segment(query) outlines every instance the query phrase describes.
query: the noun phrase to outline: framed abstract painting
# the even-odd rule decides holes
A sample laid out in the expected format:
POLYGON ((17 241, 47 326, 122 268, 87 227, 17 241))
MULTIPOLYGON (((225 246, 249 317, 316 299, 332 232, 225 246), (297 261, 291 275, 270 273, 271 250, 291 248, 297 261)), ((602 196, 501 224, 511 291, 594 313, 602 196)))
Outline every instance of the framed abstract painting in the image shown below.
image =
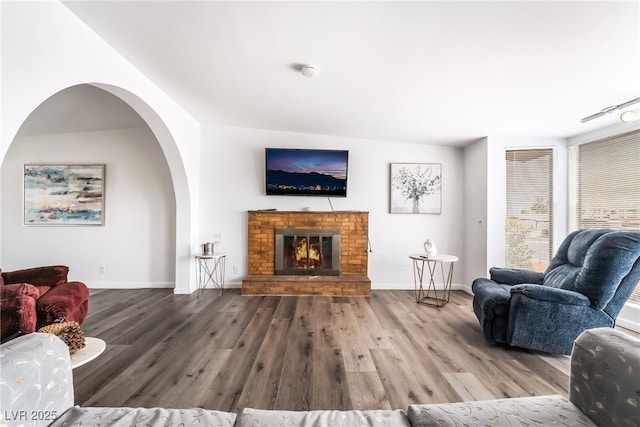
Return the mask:
POLYGON ((392 163, 390 172, 391 182, 390 188, 391 192, 390 197, 390 213, 437 214, 441 214, 441 197, 442 165, 435 163, 392 163))
POLYGON ((104 225, 104 198, 105 164, 94 164, 92 165, 24 165, 24 225, 104 225))

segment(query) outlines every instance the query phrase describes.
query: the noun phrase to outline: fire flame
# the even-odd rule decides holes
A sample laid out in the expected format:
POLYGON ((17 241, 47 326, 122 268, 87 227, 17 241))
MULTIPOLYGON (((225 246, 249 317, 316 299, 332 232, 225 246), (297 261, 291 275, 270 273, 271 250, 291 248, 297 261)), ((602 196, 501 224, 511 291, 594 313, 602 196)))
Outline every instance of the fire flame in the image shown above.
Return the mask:
POLYGON ((298 268, 315 268, 320 266, 321 255, 316 244, 314 243, 307 244, 307 238, 303 238, 298 241, 295 251, 296 264, 298 268), (307 266, 307 260, 310 263, 307 266))

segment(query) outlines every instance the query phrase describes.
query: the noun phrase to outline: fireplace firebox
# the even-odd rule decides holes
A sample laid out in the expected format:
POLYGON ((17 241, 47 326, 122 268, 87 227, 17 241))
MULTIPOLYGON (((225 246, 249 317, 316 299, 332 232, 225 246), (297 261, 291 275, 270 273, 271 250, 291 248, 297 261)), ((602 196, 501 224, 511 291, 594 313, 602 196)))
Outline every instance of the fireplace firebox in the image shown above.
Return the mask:
POLYGON ((284 229, 275 229, 275 275, 302 275, 335 276, 340 275, 340 230, 334 229, 307 229, 288 228, 284 229))

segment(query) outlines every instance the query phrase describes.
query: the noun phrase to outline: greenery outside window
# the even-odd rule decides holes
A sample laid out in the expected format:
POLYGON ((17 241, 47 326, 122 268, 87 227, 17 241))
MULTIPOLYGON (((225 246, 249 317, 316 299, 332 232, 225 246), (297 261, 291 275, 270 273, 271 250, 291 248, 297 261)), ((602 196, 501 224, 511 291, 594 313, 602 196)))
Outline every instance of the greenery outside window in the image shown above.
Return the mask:
POLYGON ((545 149, 515 149, 506 151, 506 160, 507 172, 506 181, 507 189, 506 193, 507 211, 505 237, 505 265, 510 268, 524 268, 542 272, 546 269, 552 257, 553 203, 553 148, 545 149))

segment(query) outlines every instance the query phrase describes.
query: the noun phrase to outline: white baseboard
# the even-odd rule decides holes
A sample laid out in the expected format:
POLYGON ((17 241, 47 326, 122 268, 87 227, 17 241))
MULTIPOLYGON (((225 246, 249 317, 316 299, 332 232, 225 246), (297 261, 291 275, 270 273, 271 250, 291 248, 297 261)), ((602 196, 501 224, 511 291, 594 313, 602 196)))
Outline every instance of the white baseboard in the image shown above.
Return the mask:
POLYGON ((236 282, 235 281, 231 282, 225 282, 225 289, 229 288, 230 289, 241 289, 242 287, 242 282, 240 281, 236 282))
MULTIPOLYGON (((371 283, 371 290, 415 290, 415 286, 413 284, 401 283, 387 283, 379 284, 371 283)), ((463 284, 454 283, 450 286, 452 290, 461 290, 465 291, 469 293, 471 292, 469 287, 463 284)), ((443 289, 442 284, 437 284, 435 288, 439 290, 443 289)))
POLYGON ((623 307, 618 316, 616 320, 617 325, 636 332, 640 332, 640 305, 632 303, 626 303, 623 307))
POLYGON ((158 288, 166 288, 173 289, 175 286, 175 282, 84 282, 89 289, 135 289, 158 288))
MULTIPOLYGON (((90 282, 86 282, 87 286, 91 289, 148 289, 152 288, 175 289, 175 282, 90 282)), ((371 290, 406 290, 410 291, 415 289, 414 284, 398 283, 392 283, 376 284, 372 283, 371 290)), ((454 290, 462 290, 472 295, 471 289, 468 285, 453 283, 451 289, 454 290)), ((225 289, 240 289, 242 286, 242 281, 225 282, 225 289)), ((191 293, 186 290, 182 290, 176 289, 176 293, 191 293)), ((436 285, 436 289, 441 290, 443 285, 436 285)))

